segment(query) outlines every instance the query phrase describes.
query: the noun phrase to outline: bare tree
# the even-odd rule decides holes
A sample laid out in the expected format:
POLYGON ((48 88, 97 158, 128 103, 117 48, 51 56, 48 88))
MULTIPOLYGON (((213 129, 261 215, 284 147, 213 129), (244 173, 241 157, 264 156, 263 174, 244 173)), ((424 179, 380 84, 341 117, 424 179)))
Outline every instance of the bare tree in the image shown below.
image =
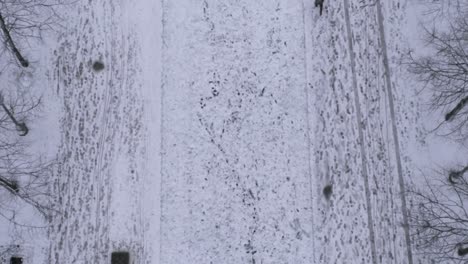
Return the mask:
MULTIPOLYGON (((425 84, 425 87, 429 88, 432 95, 431 102, 433 109, 445 112, 444 122, 440 125, 447 127, 449 132, 446 135, 452 135, 458 139, 465 140, 468 135, 468 15, 468 4, 460 4, 461 8, 456 11, 458 15, 448 22, 444 29, 438 29, 434 27, 430 29, 425 28, 426 34, 426 42, 431 50, 430 54, 426 56, 414 57, 410 53, 409 69, 413 73, 425 84)), ((438 10, 446 7, 440 6, 438 10)))
POLYGON ((424 16, 430 19, 442 19, 449 18, 453 16, 457 16, 460 10, 464 10, 468 7, 468 3, 464 0, 419 0, 421 4, 425 5, 424 16))
POLYGON ((11 36, 10 30, 7 25, 5 19, 4 19, 2 14, 0 12, 0 27, 4 36, 5 42, 4 41, 5 45, 6 46, 10 47, 13 53, 17 58, 20 63, 23 67, 27 67, 29 66, 29 62, 23 57, 21 53, 18 49, 16 44, 13 40, 11 36))
POLYGON ((7 107, 4 100, 3 94, 0 91, 0 105, 3 109, 9 118, 15 125, 17 130, 21 132, 19 135, 21 136, 25 136, 28 134, 29 130, 25 123, 23 122, 19 122, 15 117, 12 110, 7 107))
POLYGON ((16 201, 23 202, 30 205, 43 216, 47 217, 50 212, 48 205, 48 198, 50 195, 47 191, 47 175, 51 174, 52 163, 47 161, 43 161, 41 157, 31 152, 29 148, 30 142, 27 138, 23 138, 27 132, 26 121, 34 118, 36 113, 39 109, 41 100, 34 98, 28 98, 24 93, 14 93, 9 96, 9 100, 5 99, 4 95, 0 92, 0 105, 5 109, 0 114, 0 192, 9 193, 0 200, 0 216, 14 222, 15 212, 10 205, 16 201))
POLYGON ((44 32, 53 30, 59 25, 60 17, 56 11, 56 7, 63 4, 62 0, 0 0, 0 30, 3 40, 3 51, 0 55, 8 51, 9 54, 13 55, 22 67, 27 67, 31 64, 26 57, 24 52, 34 41, 41 40, 44 32))
MULTIPOLYGON (((433 25, 430 29, 424 27, 428 54, 424 56, 409 55, 409 70, 423 83, 425 88, 430 94, 430 104, 433 110, 443 115, 441 124, 435 130, 444 132, 441 134, 464 143, 468 137, 468 3, 464 1, 435 0, 427 2, 428 8, 425 15, 430 15, 433 25)), ((433 175, 437 176, 438 180, 432 181, 427 180, 425 185, 411 191, 416 203, 411 223, 414 231, 414 240, 418 249, 436 263, 443 263, 450 262, 467 263, 468 257, 468 158, 465 164, 450 170, 436 171, 433 175)))
POLYGON ((28 123, 34 119, 41 104, 41 98, 33 98, 29 92, 18 88, 14 82, 4 80, 3 72, 21 72, 25 68, 32 67, 29 50, 40 44, 45 32, 54 32, 59 26, 60 18, 56 10, 57 6, 63 6, 65 0, 0 0, 0 134, 0 216, 17 225, 24 225, 16 220, 17 209, 14 205, 21 204, 30 206, 42 216, 47 217, 51 212, 48 201, 50 195, 47 191, 47 177, 51 172, 53 163, 45 161, 37 153, 33 153, 30 148, 31 143, 27 136, 30 132, 28 123))
POLYGON ((445 261, 464 263, 468 260, 468 184, 467 178, 468 176, 468 166, 463 166, 455 170, 451 170, 442 172, 446 176, 443 180, 431 181, 426 180, 426 188, 422 190, 412 190, 416 203, 417 214, 413 214, 412 223, 415 231, 414 236, 419 251, 430 257, 438 263, 445 261))

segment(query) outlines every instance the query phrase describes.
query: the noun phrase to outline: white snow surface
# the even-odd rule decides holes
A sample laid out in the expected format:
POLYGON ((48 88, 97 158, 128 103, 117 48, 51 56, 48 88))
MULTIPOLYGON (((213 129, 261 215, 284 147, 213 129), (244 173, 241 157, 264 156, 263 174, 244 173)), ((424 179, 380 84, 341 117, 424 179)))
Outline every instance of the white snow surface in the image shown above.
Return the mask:
POLYGON ((63 133, 59 157, 60 162, 53 189, 58 194, 56 202, 60 211, 50 231, 50 248, 49 263, 109 263, 110 251, 130 251, 133 263, 151 263, 158 258, 159 240, 160 138, 159 134, 160 120, 160 51, 159 42, 161 18, 159 3, 147 1, 144 5, 136 1, 106 1, 94 2, 79 2, 77 9, 70 12, 71 21, 69 31, 60 41, 60 46, 55 52, 56 56, 54 76, 56 92, 63 101, 62 129, 63 133), (92 66, 97 60, 104 64, 104 70, 95 71, 92 66))
POLYGON ((49 243, 33 246, 48 253, 43 258, 31 259, 31 263, 109 263, 112 251, 130 251, 132 263, 184 264, 199 263, 282 263, 286 264, 319 263, 424 263, 409 245, 408 223, 404 213, 410 204, 402 189, 413 182, 415 152, 421 132, 416 128, 420 121, 414 87, 408 86, 400 60, 404 51, 405 31, 407 0, 364 1, 348 0, 325 1, 324 14, 320 17, 311 0, 198 0, 159 1, 139 0, 78 1, 67 13, 67 27, 51 56, 48 92, 57 99, 60 129, 58 153, 59 163, 51 188, 57 213, 52 221, 47 237, 49 243), (103 62, 105 68, 99 72, 92 68, 95 61, 103 62), (328 199, 322 191, 332 185, 332 194, 328 199))

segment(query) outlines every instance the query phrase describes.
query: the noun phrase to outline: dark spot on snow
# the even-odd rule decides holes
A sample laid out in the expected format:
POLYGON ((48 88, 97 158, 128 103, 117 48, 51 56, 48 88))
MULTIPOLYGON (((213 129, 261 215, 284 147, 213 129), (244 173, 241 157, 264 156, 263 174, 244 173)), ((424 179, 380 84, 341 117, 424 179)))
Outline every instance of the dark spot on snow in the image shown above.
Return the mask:
POLYGON ((104 65, 103 63, 99 61, 95 61, 93 64, 93 66, 92 66, 94 71, 98 72, 104 69, 104 65))
POLYGON ((466 256, 464 255, 468 254, 468 248, 462 248, 464 247, 460 245, 457 252, 459 256, 466 256))
POLYGON ((128 252, 112 252, 111 257, 111 264, 129 264, 130 257, 128 252))
POLYGON ((332 186, 333 185, 326 185, 323 190, 323 195, 324 195, 326 199, 330 199, 331 196, 333 191, 332 186))
POLYGON ((297 232, 296 234, 296 238, 300 240, 302 240, 302 236, 301 232, 297 232))
POLYGON ((10 262, 12 264, 23 264, 23 258, 19 257, 11 257, 10 262))

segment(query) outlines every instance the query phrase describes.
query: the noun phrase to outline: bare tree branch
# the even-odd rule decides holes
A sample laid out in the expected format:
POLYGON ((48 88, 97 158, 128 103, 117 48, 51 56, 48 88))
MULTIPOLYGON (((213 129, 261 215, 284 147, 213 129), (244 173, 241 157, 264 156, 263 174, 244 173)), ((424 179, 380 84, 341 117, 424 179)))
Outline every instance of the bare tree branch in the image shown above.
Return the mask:
POLYGON ((28 134, 29 130, 25 123, 23 122, 18 122, 12 113, 6 106, 4 103, 4 98, 1 92, 0 93, 0 104, 11 120, 16 126, 17 130, 21 132, 20 135, 21 136, 25 136, 28 134))
POLYGON ((468 105, 468 15, 468 4, 459 3, 465 9, 457 10, 458 16, 452 18, 447 27, 441 30, 434 27, 430 29, 424 27, 427 45, 432 51, 430 55, 416 57, 412 54, 409 55, 409 70, 423 83, 425 87, 429 89, 432 95, 431 102, 432 109, 445 112, 444 123, 437 128, 446 128, 444 136, 453 136, 455 139, 464 140, 468 139, 468 108, 464 106, 468 105))
MULTIPOLYGON (((443 113, 443 122, 435 129, 444 131, 443 135, 464 142, 468 137, 468 73, 468 2, 456 0, 436 0, 424 2, 429 6, 426 15, 445 26, 438 28, 436 23, 431 29, 425 28, 426 41, 430 54, 425 56, 419 56, 409 55, 409 69, 424 85, 424 89, 428 89, 431 96, 430 103, 432 109, 443 113)), ((430 181, 426 178, 425 185, 410 191, 416 202, 416 213, 411 214, 411 223, 414 231, 413 238, 419 251, 437 263, 468 263, 468 164, 452 169, 434 172, 438 176, 438 180, 430 181)))
POLYGON ((445 117, 446 122, 447 121, 451 121, 468 103, 468 97, 466 97, 460 101, 445 117))
POLYGON ((9 180, 0 176, 0 186, 1 186, 9 190, 10 191, 14 192, 18 192, 19 190, 19 188, 16 182, 12 181, 9 180))
POLYGON ((9 30, 2 15, 0 11, 0 27, 6 39, 7 44, 9 45, 12 50, 13 53, 16 57, 20 63, 23 67, 27 67, 29 66, 29 62, 24 58, 18 49, 15 43, 12 38, 9 30))

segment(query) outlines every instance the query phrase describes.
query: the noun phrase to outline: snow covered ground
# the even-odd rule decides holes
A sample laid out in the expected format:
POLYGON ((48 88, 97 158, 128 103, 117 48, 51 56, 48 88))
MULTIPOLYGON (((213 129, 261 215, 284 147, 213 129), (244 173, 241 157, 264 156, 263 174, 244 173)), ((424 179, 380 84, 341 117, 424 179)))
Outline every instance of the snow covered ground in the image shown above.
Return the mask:
POLYGON ((161 21, 160 8, 149 1, 139 5, 136 1, 81 3, 70 15, 74 20, 70 24, 69 32, 60 41, 60 45, 56 52, 54 78, 57 95, 63 100, 64 115, 62 121, 63 136, 59 156, 61 160, 54 184, 54 193, 58 193, 57 206, 61 209, 50 232, 50 263, 108 263, 110 250, 125 250, 131 253, 135 263, 151 263, 151 259, 157 258, 159 221, 160 138, 159 134, 160 120, 159 80, 160 70, 158 39, 161 21), (96 61, 104 63, 104 69, 96 71, 94 65, 96 61))
POLYGON ((345 0, 325 1, 324 14, 320 17, 311 0, 266 0, 192 1, 106 0, 80 2, 68 12, 67 29, 53 52, 49 77, 49 92, 58 99, 60 124, 59 166, 55 174, 52 188, 58 212, 48 233, 49 245, 37 245, 48 252, 47 261, 36 260, 31 263, 109 263, 111 251, 130 251, 133 263, 187 264, 192 263, 417 263, 418 256, 412 251, 405 212, 409 204, 401 189, 413 181, 415 150, 420 131, 416 129, 419 120, 418 105, 400 62, 403 53, 407 13, 405 0, 370 1, 345 0), (95 70, 95 62, 102 62, 105 69, 95 70))
POLYGON ((303 10, 302 1, 251 1, 247 0, 224 3, 213 1, 194 3, 190 1, 168 2, 163 7, 165 19, 163 39, 163 152, 161 240, 161 263, 310 263, 313 259, 312 213, 310 199, 310 188, 306 87, 303 10))

